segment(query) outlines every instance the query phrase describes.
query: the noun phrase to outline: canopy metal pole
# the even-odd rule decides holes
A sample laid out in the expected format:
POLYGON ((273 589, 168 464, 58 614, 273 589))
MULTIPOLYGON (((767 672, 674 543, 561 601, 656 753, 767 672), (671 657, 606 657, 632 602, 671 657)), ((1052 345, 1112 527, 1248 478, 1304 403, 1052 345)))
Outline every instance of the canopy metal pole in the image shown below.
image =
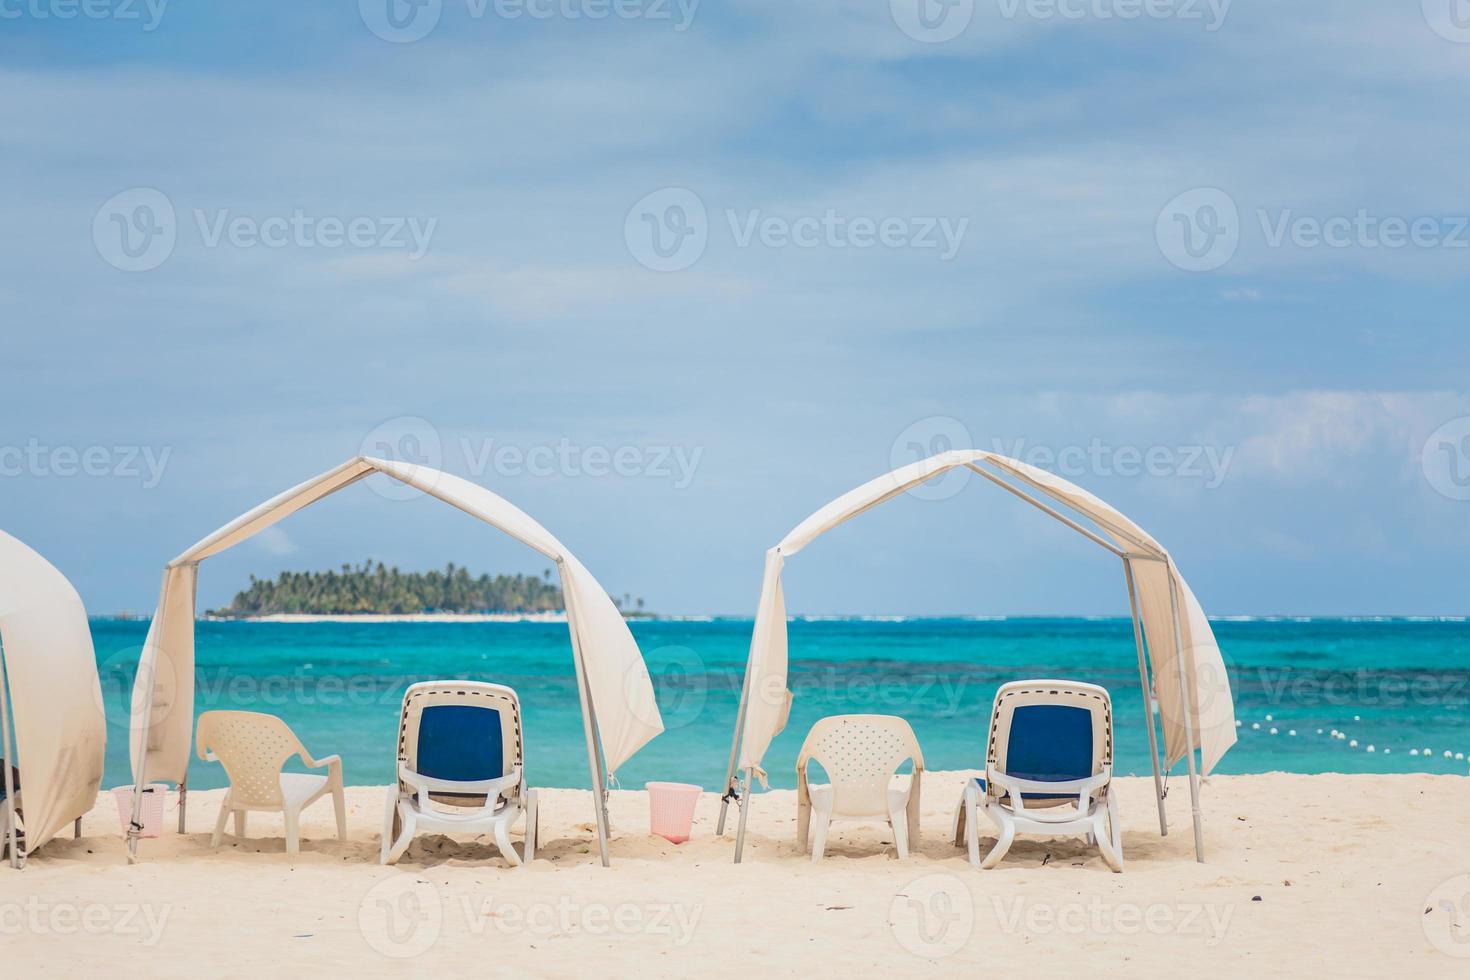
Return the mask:
POLYGON ((1123 562, 1129 595, 1130 606, 1137 656, 1143 704, 1157 804, 1161 836, 1167 836, 1168 832, 1163 787, 1151 699, 1151 692, 1134 577, 1130 562, 1126 557, 1123 562))
MULTIPOLYGON (((1089 514, 1088 518, 1105 530, 1126 540, 1134 547, 1148 553, 1148 557, 1161 561, 1164 557, 1157 547, 1148 545, 1132 533, 1099 516, 1089 514)), ((1017 479, 1022 479, 1027 485, 1039 490, 1050 498, 1072 509, 1077 508, 1055 492, 1016 473, 1017 479)), ((998 484, 1056 516, 1061 517, 1056 512, 1028 496, 1021 494, 1008 484, 991 478, 998 484)), ((968 467, 976 472, 989 477, 990 473, 969 462, 968 467)), ((1071 524, 1079 530, 1086 530, 1071 524)))
POLYGON ((1055 509, 1020 490, 993 474, 973 464, 966 464, 972 471, 1034 506, 1121 558, 1126 554, 1116 545, 1107 541, 1100 536, 1055 509))
POLYGON ((604 750, 601 741, 596 705, 591 696, 590 678, 587 682, 588 688, 588 705, 592 730, 599 735, 596 740, 596 753, 600 790, 598 796, 603 815, 606 834, 609 842, 612 828, 609 810, 610 786, 604 750))
POLYGON ((1176 643, 1176 655, 1180 686, 1180 695, 1186 740, 1196 858, 1199 863, 1204 863, 1204 855, 1199 778, 1196 766, 1191 697, 1188 672, 1186 668, 1177 587, 1175 583, 1173 564, 1171 560, 1166 566, 1169 578, 1171 610, 1176 643))
POLYGON ((571 590, 567 589, 564 561, 558 557, 556 561, 560 578, 563 584, 563 594, 574 657, 573 657, 584 726, 595 811, 595 815, 601 866, 610 867, 607 819, 602 759, 595 729, 592 701, 583 661, 583 653, 576 628, 576 619, 571 590))
POLYGON ((149 659, 145 648, 146 668, 148 679, 145 689, 147 693, 142 713, 138 756, 133 791, 130 822, 127 831, 127 859, 129 864, 136 863, 138 844, 141 834, 141 796, 146 780, 146 768, 148 749, 148 734, 151 718, 152 696, 156 666, 156 651, 153 658, 149 659))
POLYGON ((743 769, 743 787, 741 795, 740 812, 737 834, 734 861, 737 864, 741 863, 747 823, 751 800, 752 780, 752 773, 749 767, 743 769))
POLYGON ((145 700, 142 712, 138 756, 134 781, 130 822, 127 831, 127 859, 129 864, 136 863, 138 846, 141 835, 141 797, 146 781, 146 770, 151 712, 156 673, 157 649, 155 644, 153 657, 148 658, 146 646, 144 656, 147 679, 145 700))
MULTIPOLYGON (((179 783, 178 820, 177 831, 180 835, 185 833, 187 804, 188 780, 188 771, 186 763, 184 777, 179 783)), ((198 575, 197 571, 198 563, 194 563, 195 572, 191 576, 191 610, 197 611, 198 575)), ((195 627, 191 625, 191 632, 195 627)))
POLYGON ((18 821, 16 811, 16 789, 12 775, 12 767, 16 761, 12 748, 12 734, 9 707, 8 677, 5 668, 3 646, 0 646, 0 728, 3 732, 3 746, 0 750, 3 760, 0 766, 4 771, 5 804, 8 821, 8 842, 10 862, 13 868, 20 869, 21 863, 18 847, 18 821))
MULTIPOLYGON (((597 781, 597 788, 593 795, 597 815, 600 815, 599 854, 604 867, 610 867, 610 839, 612 830, 609 809, 609 781, 603 748, 598 734, 595 740, 595 777, 597 781)), ((589 715, 589 724, 594 733, 600 733, 595 703, 592 699, 589 679, 587 685, 587 704, 589 715)))
MULTIPOLYGON (((157 661, 163 639, 162 632, 168 602, 170 567, 165 569, 160 601, 149 631, 155 637, 151 648, 154 654, 149 658, 150 646, 146 640, 140 667, 146 672, 147 682, 142 688, 145 692, 141 721, 138 758, 135 764, 134 786, 130 822, 127 831, 127 859, 129 864, 136 863, 138 846, 141 835, 141 799, 146 780, 146 768, 148 753, 148 744, 157 668, 157 661)), ((130 729, 130 755, 131 751, 131 733, 130 729)))
POLYGON ((736 767, 740 742, 742 738, 750 679, 750 671, 748 663, 744 674, 736 721, 724 784, 724 788, 716 831, 716 836, 723 836, 725 827, 728 807, 732 796, 741 800, 740 806, 745 804, 738 793, 738 785, 736 781, 736 767))

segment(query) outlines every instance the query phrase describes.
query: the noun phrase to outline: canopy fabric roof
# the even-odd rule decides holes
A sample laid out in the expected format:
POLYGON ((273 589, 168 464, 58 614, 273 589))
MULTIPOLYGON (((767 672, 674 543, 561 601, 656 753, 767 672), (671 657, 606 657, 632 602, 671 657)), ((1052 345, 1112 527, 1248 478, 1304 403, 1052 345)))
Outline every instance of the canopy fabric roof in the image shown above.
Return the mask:
POLYGON ((1190 704, 1196 744, 1201 748, 1202 770, 1207 775, 1236 739, 1233 705, 1222 657, 1207 618, 1167 551, 1126 516, 1087 491, 1054 474, 1009 457, 978 450, 955 450, 901 467, 845 493, 808 516, 768 552, 748 664, 748 700, 739 753, 739 767, 760 774, 763 757, 773 738, 784 729, 792 697, 787 687, 787 617, 781 579, 784 562, 826 532, 884 502, 960 466, 985 474, 982 463, 1045 495, 1095 523, 1126 557, 1134 573, 1165 739, 1166 765, 1173 766, 1189 752, 1177 662, 1181 648, 1192 687, 1190 704), (1179 603, 1180 637, 1176 638, 1171 582, 1179 603))
POLYGON ((374 473, 381 473, 443 501, 503 531, 556 563, 577 658, 585 671, 598 733, 610 773, 664 729, 645 662, 621 613, 593 576, 553 535, 523 511, 487 489, 462 478, 427 467, 360 456, 267 501, 210 534, 170 562, 165 571, 159 605, 149 630, 133 695, 134 728, 130 750, 136 779, 144 736, 140 720, 149 695, 148 677, 154 675, 144 771, 148 778, 182 782, 192 749, 195 595, 198 563, 246 540, 314 502, 374 473))
POLYGON ((14 537, 0 530, 0 636, 13 719, 15 760, 21 774, 27 852, 32 852, 95 805, 103 774, 107 727, 88 617, 78 593, 62 574, 43 557, 14 537))

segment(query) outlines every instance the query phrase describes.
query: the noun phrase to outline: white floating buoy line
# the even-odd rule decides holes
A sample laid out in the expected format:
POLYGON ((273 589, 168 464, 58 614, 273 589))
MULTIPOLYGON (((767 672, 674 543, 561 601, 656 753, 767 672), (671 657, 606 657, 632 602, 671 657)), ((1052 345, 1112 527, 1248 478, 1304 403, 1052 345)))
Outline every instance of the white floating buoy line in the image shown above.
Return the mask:
MULTIPOLYGON (((1358 739, 1349 739, 1347 733, 1335 728, 1327 730, 1318 727, 1315 731, 1318 736, 1325 735, 1332 740, 1347 741, 1349 749, 1358 749, 1360 745, 1358 739)), ((1445 749, 1440 754, 1444 760, 1467 761, 1467 753, 1445 749)), ((1433 748, 1410 748, 1407 753, 1412 757, 1432 758, 1435 754, 1433 748)), ((1379 749, 1375 743, 1368 743, 1362 747, 1368 753, 1378 754, 1379 749)), ((1282 732, 1278 726, 1272 725, 1265 729, 1268 735, 1276 736, 1282 732)), ((1251 722, 1250 729, 1254 731, 1260 731, 1264 728, 1262 722, 1251 722)), ((1287 737, 1294 737, 1298 735, 1297 729, 1286 729, 1287 737)), ((1265 714, 1264 721, 1269 723, 1275 720, 1274 714, 1265 714)), ((1385 747, 1381 750, 1384 755, 1392 754, 1392 747, 1385 747)), ((1238 719, 1234 722, 1237 728, 1244 728, 1244 722, 1238 719)), ((1361 715, 1353 715, 1353 721, 1361 721, 1361 715)))

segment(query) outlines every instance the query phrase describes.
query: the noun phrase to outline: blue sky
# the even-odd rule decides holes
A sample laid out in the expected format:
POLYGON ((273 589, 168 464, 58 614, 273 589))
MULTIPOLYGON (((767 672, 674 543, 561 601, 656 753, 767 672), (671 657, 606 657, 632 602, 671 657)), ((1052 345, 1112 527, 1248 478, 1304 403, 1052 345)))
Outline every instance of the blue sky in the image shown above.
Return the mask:
MULTIPOLYGON (((229 5, 0 0, 0 331, 0 523, 72 576, 93 612, 152 608, 163 562, 255 502, 375 444, 424 457, 490 486, 546 523, 609 587, 672 613, 751 613, 764 550, 819 504, 920 451, 965 442, 1054 466, 1133 516, 1173 551, 1209 612, 1463 614, 1470 447, 1467 137, 1470 13, 1445 3, 1159 1, 1138 17, 1130 0, 925 0, 806 2, 439 0, 386 19, 387 2, 229 5)), ((1124 613, 1126 600, 1112 559, 978 482, 891 504, 813 545, 787 571, 790 608, 807 613, 1124 613)), ((252 574, 378 558, 404 566, 540 571, 542 561, 447 508, 355 487, 207 566, 200 605, 223 602, 252 574)))

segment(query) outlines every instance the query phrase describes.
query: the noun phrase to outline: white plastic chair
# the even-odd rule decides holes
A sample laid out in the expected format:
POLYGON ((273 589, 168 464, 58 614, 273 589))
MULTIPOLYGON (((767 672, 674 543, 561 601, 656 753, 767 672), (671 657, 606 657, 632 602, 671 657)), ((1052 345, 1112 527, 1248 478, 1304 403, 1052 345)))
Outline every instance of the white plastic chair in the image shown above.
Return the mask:
POLYGON ((797 759, 798 849, 804 853, 810 836, 813 862, 822 859, 831 822, 837 818, 852 820, 884 819, 893 831, 898 858, 904 859, 919 842, 920 786, 924 763, 918 742, 909 724, 901 718, 883 715, 841 715, 820 719, 809 732, 797 759), (816 760, 832 780, 829 785, 809 785, 807 773, 810 760, 816 760), (905 760, 913 760, 913 773, 906 786, 893 787, 895 773, 905 760))
POLYGON ((298 854, 300 811, 328 793, 332 793, 339 841, 346 841, 345 799, 340 755, 313 758, 287 724, 275 715, 242 711, 208 711, 198 718, 196 741, 199 758, 222 763, 231 782, 214 828, 211 847, 218 847, 229 815, 234 814, 236 837, 245 837, 247 812, 281 812, 284 816, 286 852, 298 854), (310 769, 327 768, 327 775, 282 772, 283 764, 295 755, 310 769))
POLYGON ((526 817, 524 860, 534 860, 537 831, 536 791, 528 789, 524 775, 523 732, 518 696, 506 686, 470 681, 437 681, 415 684, 407 690, 402 705, 398 744, 398 780, 387 796, 380 858, 383 865, 397 862, 419 832, 492 834, 499 850, 513 867, 522 863, 509 838, 510 829, 523 813, 526 817))
POLYGON ((970 864, 986 870, 995 867, 1006 854, 1017 832, 1045 836, 1082 836, 1099 847, 1108 866, 1116 873, 1124 869, 1118 798, 1112 787, 1113 730, 1110 697, 1105 689, 1094 685, 1058 680, 1036 680, 1007 683, 997 693, 992 714, 985 775, 967 782, 954 818, 954 845, 967 846, 970 864), (999 829, 997 843, 981 862, 977 814, 984 813, 999 829))

